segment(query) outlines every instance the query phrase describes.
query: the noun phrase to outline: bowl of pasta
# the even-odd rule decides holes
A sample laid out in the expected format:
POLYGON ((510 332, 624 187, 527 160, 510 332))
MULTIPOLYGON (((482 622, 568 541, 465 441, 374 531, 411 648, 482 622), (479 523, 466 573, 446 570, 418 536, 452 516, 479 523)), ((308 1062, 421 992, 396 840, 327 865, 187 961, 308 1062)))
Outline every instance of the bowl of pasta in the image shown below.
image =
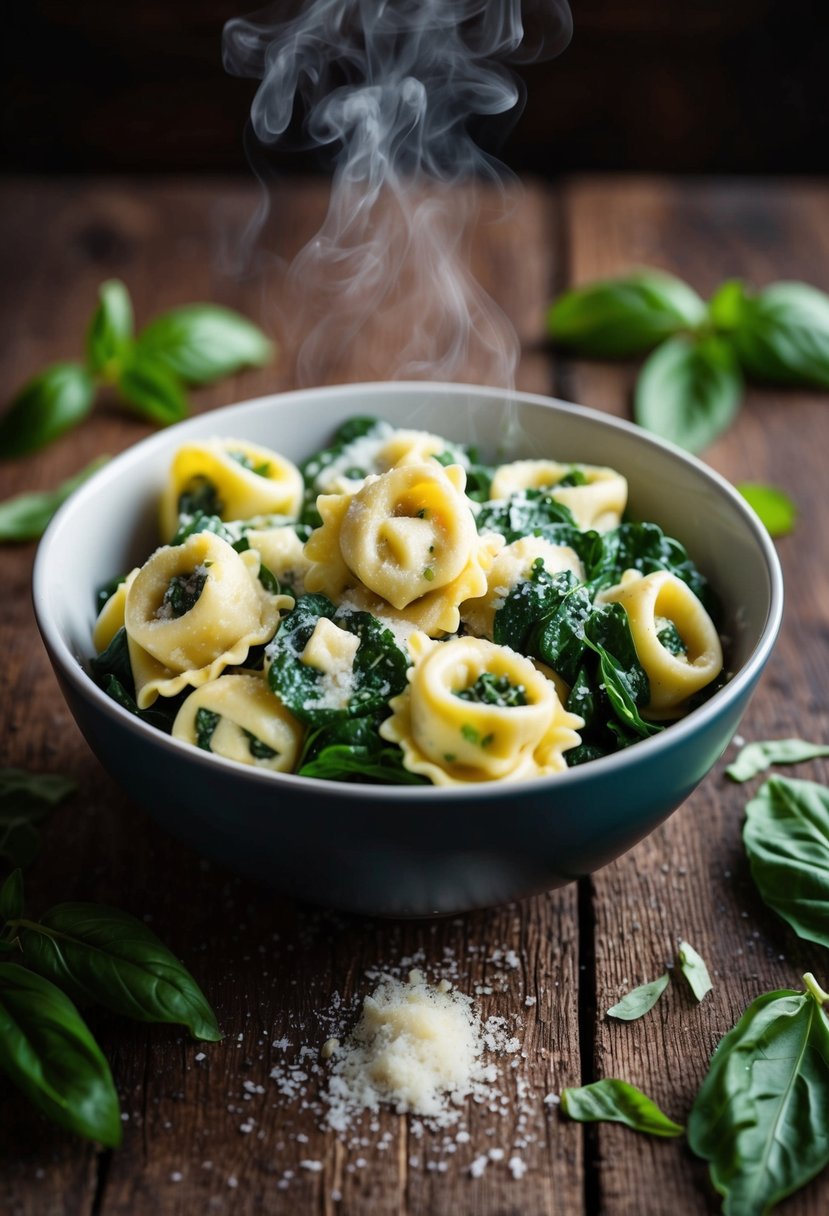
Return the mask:
POLYGON ((290 895, 357 912, 395 916, 448 914, 518 898, 569 882, 611 861, 663 821, 701 781, 729 743, 773 645, 782 613, 782 581, 775 551, 757 518, 728 484, 698 460, 618 419, 545 397, 463 385, 377 383, 306 390, 266 397, 193 418, 136 444, 99 471, 58 511, 38 549, 33 582, 36 618, 62 690, 82 732, 107 771, 161 823, 204 854, 290 895))

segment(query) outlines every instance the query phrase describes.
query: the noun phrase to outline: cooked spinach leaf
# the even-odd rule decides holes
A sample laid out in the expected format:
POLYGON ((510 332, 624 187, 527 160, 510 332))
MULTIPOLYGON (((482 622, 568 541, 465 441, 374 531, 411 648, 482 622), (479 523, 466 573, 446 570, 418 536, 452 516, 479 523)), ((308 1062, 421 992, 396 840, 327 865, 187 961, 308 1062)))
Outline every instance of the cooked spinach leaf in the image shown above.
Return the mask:
POLYGON ((309 732, 297 770, 300 775, 328 780, 353 781, 382 784, 428 784, 427 780, 403 768, 403 751, 381 738, 378 732, 379 716, 339 719, 309 732))
POLYGON ((670 621, 660 629, 657 634, 657 638, 661 645, 673 655, 683 655, 687 654, 687 648, 683 640, 681 635, 673 622, 670 621))
POLYGON ((103 686, 104 692, 129 712, 156 728, 168 734, 172 732, 173 723, 183 701, 191 690, 186 689, 176 697, 159 697, 151 708, 139 709, 135 699, 114 675, 110 675, 103 686))
POLYGON ((265 743, 251 732, 242 727, 242 732, 248 741, 248 748, 251 756, 257 759, 272 759, 278 756, 278 752, 265 743))
POLYGON ((506 708, 527 705, 526 688, 521 684, 513 684, 507 676, 497 676, 491 672, 483 672, 471 685, 455 694, 460 700, 506 708))
POLYGON ((179 618, 193 609, 200 598, 207 580, 207 571, 197 568, 191 572, 172 576, 164 593, 159 615, 163 617, 179 618))
POLYGON ((554 613, 562 604, 565 599, 579 584, 573 572, 567 571, 550 574, 544 566, 543 558, 537 558, 533 563, 526 578, 521 580, 511 588, 503 603, 495 612, 493 626, 493 640, 498 644, 508 646, 517 651, 526 652, 529 634, 536 623, 554 613))
POLYGON ((601 535, 590 558, 586 563, 587 578, 597 588, 618 584, 625 570, 633 569, 645 574, 660 570, 667 570, 686 583, 715 619, 719 614, 719 606, 707 581, 691 560, 680 542, 665 535, 660 527, 653 523, 638 523, 624 522, 618 528, 601 535))
POLYGON ((221 516, 223 505, 216 486, 208 479, 202 476, 193 477, 178 498, 178 511, 180 515, 196 515, 221 516))
POLYGON ((505 500, 492 500, 483 504, 477 516, 478 532, 497 532, 505 537, 508 543, 528 535, 541 535, 548 537, 556 543, 571 543, 570 533, 578 533, 572 513, 568 508, 554 499, 550 492, 540 489, 528 489, 515 492, 505 500))
MULTIPOLYGON (((371 416, 356 416, 342 424, 335 433, 331 444, 313 455, 300 466, 305 485, 304 500, 299 522, 314 528, 319 527, 322 521, 316 508, 316 497, 322 492, 321 475, 330 465, 341 458, 348 447, 358 440, 380 431, 387 425, 381 419, 371 416)), ((360 467, 350 467, 345 470, 345 475, 355 480, 364 477, 369 470, 360 467)))
POLYGON ((393 633, 369 613, 337 607, 323 595, 306 595, 297 600, 295 608, 283 618, 269 649, 271 661, 268 673, 269 686, 299 720, 315 726, 341 717, 369 715, 385 709, 390 698, 404 689, 409 659, 397 645, 393 633), (359 644, 350 672, 343 672, 337 679, 301 661, 301 656, 321 617, 330 618, 338 627, 358 636, 359 644))
POLYGON ((90 660, 90 670, 94 680, 106 691, 110 677, 115 677, 119 685, 133 698, 135 693, 134 680, 130 663, 126 629, 122 626, 115 634, 105 650, 90 660))
POLYGON ((211 743, 213 735, 222 716, 201 706, 197 711, 195 717, 196 743, 199 748, 208 751, 212 750, 211 743))
POLYGON ((586 652, 585 625, 594 610, 589 590, 585 586, 580 586, 574 576, 565 574, 554 576, 551 586, 559 596, 559 603, 536 623, 526 641, 528 652, 546 663, 568 684, 574 684, 586 652))
POLYGON ((197 511, 192 514, 184 513, 180 516, 178 529, 170 544, 175 545, 183 544, 189 537, 198 533, 207 532, 213 533, 232 544, 236 547, 237 542, 232 531, 225 524, 217 514, 212 514, 208 512, 197 511))
POLYGON ((650 691, 648 678, 637 657, 626 613, 623 607, 615 602, 598 608, 589 618, 585 626, 585 641, 599 656, 601 680, 614 712, 624 732, 643 738, 657 733, 664 728, 660 724, 644 721, 638 710, 650 700, 650 691))

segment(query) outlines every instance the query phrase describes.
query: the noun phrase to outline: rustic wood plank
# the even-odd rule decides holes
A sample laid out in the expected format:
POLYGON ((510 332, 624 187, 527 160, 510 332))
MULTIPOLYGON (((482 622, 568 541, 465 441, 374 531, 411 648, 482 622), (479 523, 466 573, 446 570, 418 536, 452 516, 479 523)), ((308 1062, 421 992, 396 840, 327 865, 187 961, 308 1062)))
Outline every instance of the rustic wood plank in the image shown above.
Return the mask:
MULTIPOLYGON (((435 1214, 579 1216, 582 1211, 581 1129, 559 1122, 542 1097, 579 1080, 577 1005, 579 953, 575 887, 517 905, 433 924, 363 921, 302 908, 209 865, 160 831, 101 771, 63 705, 35 630, 27 595, 33 546, 0 550, 8 606, 0 622, 0 646, 8 656, 3 703, 5 763, 74 774, 81 784, 78 796, 55 813, 45 832, 45 851, 26 877, 30 905, 35 914, 60 899, 83 898, 113 903, 146 918, 193 970, 217 1010, 226 1039, 203 1048, 172 1029, 137 1026, 98 1014, 89 1017, 114 1068, 126 1118, 124 1148, 98 1158, 92 1149, 48 1128, 9 1092, 0 1102, 0 1207, 16 1216, 219 1212, 435 1214), (415 956, 433 979, 456 967, 459 986, 478 994, 482 1013, 508 1016, 522 1045, 516 1070, 506 1067, 507 1115, 469 1111, 470 1140, 448 1153, 440 1136, 414 1137, 411 1123, 385 1111, 342 1144, 319 1129, 314 1112, 282 1097, 269 1073, 307 1044, 317 1049, 328 1035, 322 1012, 371 990, 365 969, 400 966, 415 956), (470 1162, 492 1147, 506 1152, 477 1179, 468 1176, 470 1162), (506 1164, 514 1149, 528 1171, 516 1180, 506 1164), (302 1160, 322 1163, 319 1171, 301 1167, 302 1160)), ((6 336, 3 384, 11 387, 54 358, 76 356, 98 282, 116 274, 130 284, 140 321, 171 305, 205 297, 240 308, 267 326, 291 302, 280 299, 281 263, 316 229, 327 201, 321 185, 296 183, 278 193, 276 240, 252 272, 232 274, 227 245, 257 203, 253 190, 225 182, 7 183, 0 188, 6 228, 0 320, 6 336)), ((515 321, 523 343, 532 351, 520 382, 531 389, 549 383, 548 358, 540 343, 540 320, 553 269, 556 215, 546 190, 530 188, 508 224, 479 231, 472 258, 480 278, 515 321)), ((42 454, 2 467, 4 493, 53 484, 102 450, 116 452, 146 432, 142 423, 108 409, 42 454)), ((195 396, 196 409, 290 385, 290 358, 195 396)), ((358 353, 347 371, 356 380, 363 365, 358 353)))
MULTIPOLYGON (((755 996, 777 987, 798 987, 804 970, 825 968, 823 954, 801 942, 762 904, 753 887, 740 839, 744 803, 757 784, 736 787, 722 777, 728 757, 665 825, 627 855, 593 877, 589 894, 595 921, 595 1076, 620 1076, 644 1088, 678 1121, 685 1118, 714 1046, 755 996), (671 968, 680 938, 688 939, 708 961, 716 988, 698 1008, 680 978, 648 1016, 628 1025, 605 1019, 602 1012, 626 990, 671 968)), ((829 188, 814 184, 590 179, 573 181, 565 191, 571 281, 576 284, 648 263, 677 273, 706 295, 727 277, 744 277, 756 285, 783 278, 801 278, 829 289, 829 242, 824 221, 829 188)), ((738 423, 705 454, 711 464, 730 479, 773 482, 789 492, 799 504, 801 517, 795 534, 778 542, 789 597, 781 638, 740 730, 748 740, 796 735, 817 740, 829 738, 827 603, 829 599, 829 546, 825 500, 826 400, 820 395, 773 389, 751 389, 738 423)), ((655 1143, 606 1124, 589 1138, 596 1161, 593 1197, 603 1216, 662 1216, 668 1208, 677 1216, 720 1209, 703 1167, 680 1142, 655 1143)), ((573 362, 564 368, 560 380, 573 400, 624 414, 636 366, 573 362)), ((780 1208, 793 1216, 819 1216, 829 1202, 829 1178, 825 1174, 780 1208)), ((826 781, 829 766, 820 763, 798 767, 796 775, 826 781)))

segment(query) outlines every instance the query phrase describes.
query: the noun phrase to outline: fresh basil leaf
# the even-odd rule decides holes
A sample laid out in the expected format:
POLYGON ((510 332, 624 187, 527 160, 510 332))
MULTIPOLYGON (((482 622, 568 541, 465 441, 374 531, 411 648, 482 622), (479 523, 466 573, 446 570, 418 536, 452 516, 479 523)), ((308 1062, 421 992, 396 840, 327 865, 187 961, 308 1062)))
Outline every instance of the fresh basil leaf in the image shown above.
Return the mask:
POLYGON ((0 769, 0 820, 8 814, 17 814, 24 811, 33 818, 42 818, 54 807, 76 792, 78 784, 72 779, 61 775, 36 773, 17 768, 0 769))
POLYGON ((670 974, 666 973, 656 980, 637 987, 629 992, 618 1002, 607 1010, 608 1016, 627 1021, 636 1020, 651 1010, 667 987, 669 982, 670 974))
POLYGON ((188 402, 181 382, 175 374, 162 362, 136 348, 118 372, 116 384, 121 399, 136 414, 159 425, 165 426, 182 420, 188 414, 188 402))
POLYGON ((569 291, 560 297, 548 311, 548 330, 553 339, 584 354, 605 357, 619 357, 647 351, 664 339, 681 331, 696 328, 705 319, 705 304, 695 292, 675 276, 653 270, 641 270, 626 276, 596 283, 569 291))
POLYGON ((796 505, 784 492, 772 486, 753 483, 740 483, 735 487, 756 513, 772 537, 789 534, 793 529, 797 513, 796 505))
POLYGON ((744 370, 751 376, 765 382, 811 385, 829 389, 829 295, 802 282, 781 282, 770 285, 755 295, 743 294, 741 299, 732 303, 729 339, 744 370))
POLYGON ((130 345, 133 333, 133 310, 129 293, 125 285, 119 280, 108 280, 99 287, 99 302, 92 317, 87 335, 87 362, 91 373, 102 375, 106 379, 114 378, 118 362, 130 345))
POLYGON ((756 796, 747 803, 743 837, 754 881, 765 903, 781 916, 802 939, 829 947, 829 788, 816 783, 774 776, 761 786, 756 796))
POLYGON ((745 782, 767 769, 774 764, 792 764, 829 756, 829 745, 815 744, 796 738, 750 742, 741 749, 733 763, 726 768, 725 773, 734 782, 745 782))
POLYGON ((63 903, 52 908, 37 922, 22 920, 16 923, 26 965, 60 986, 76 1000, 95 1003, 139 1021, 183 1024, 196 1039, 218 1041, 221 1037, 214 1014, 193 977, 142 921, 118 909, 89 903, 63 903))
POLYGON ((761 995, 749 1006, 736 1026, 720 1040, 688 1120, 688 1140, 693 1153, 709 1162, 712 1184, 725 1199, 723 1211, 734 1216, 764 1216, 781 1200, 801 1187, 829 1163, 829 1137, 826 1132, 829 1109, 829 1023, 821 1006, 829 999, 810 976, 806 976, 807 993, 781 990, 761 995))
POLYGON ((36 859, 40 851, 41 837, 39 830, 29 818, 18 817, 0 820, 0 857, 9 867, 25 869, 36 859))
POLYGON ((0 920, 6 921, 20 917, 23 912, 24 902, 22 870, 18 868, 11 872, 0 888, 0 920))
POLYGON ((684 1128, 667 1117, 654 1102, 636 1087, 619 1079, 607 1078, 579 1088, 565 1088, 561 1094, 561 1110, 568 1118, 581 1122, 620 1122, 640 1133, 667 1138, 677 1137, 683 1134, 684 1128))
POLYGON ((75 490, 107 461, 109 457, 103 456, 94 460, 77 474, 61 483, 56 490, 24 493, 0 503, 0 542, 23 542, 39 538, 60 506, 75 490))
POLYGON ((79 364, 66 362, 53 365, 27 382, 14 398, 0 421, 0 457, 16 457, 36 451, 49 444, 82 421, 90 411, 94 398, 94 383, 88 371, 79 364))
POLYGON ((686 941, 682 941, 679 946, 678 953, 678 960, 680 969, 687 981, 697 1001, 701 1001, 713 987, 707 967, 703 959, 693 947, 686 941))
POLYGON ((11 868, 26 869, 39 853, 40 835, 36 825, 42 821, 53 808, 76 791, 77 785, 73 780, 59 775, 31 773, 21 769, 9 768, 0 771, 0 856, 11 868))
POLYGON ((693 452, 699 452, 713 442, 735 419, 739 409, 743 385, 738 364, 727 342, 715 336, 699 339, 677 336, 667 340, 648 357, 640 373, 635 390, 634 413, 636 422, 644 428, 693 452))
POLYGON ((233 374, 246 367, 259 367, 269 362, 275 354, 275 346, 259 328, 243 316, 229 309, 210 304, 192 304, 175 309, 156 318, 141 333, 137 341, 137 352, 141 359, 148 359, 187 383, 202 384, 233 374))
POLYGON ((118 1099, 108 1064, 88 1028, 70 999, 53 984, 16 963, 0 961, 0 1068, 49 1119, 74 1133, 112 1147, 121 1144, 122 1132, 118 1099))

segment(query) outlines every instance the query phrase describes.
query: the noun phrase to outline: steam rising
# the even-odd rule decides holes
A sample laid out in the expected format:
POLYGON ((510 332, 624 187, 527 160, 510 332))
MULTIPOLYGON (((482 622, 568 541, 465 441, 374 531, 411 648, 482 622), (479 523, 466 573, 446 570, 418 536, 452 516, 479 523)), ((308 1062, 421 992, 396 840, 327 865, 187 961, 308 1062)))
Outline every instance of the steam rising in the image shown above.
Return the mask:
POLYGON ((513 386, 519 343, 508 319, 475 281, 468 267, 468 235, 482 202, 503 178, 502 167, 476 144, 471 127, 518 109, 522 90, 503 61, 521 62, 558 53, 569 42, 571 22, 566 0, 529 0, 493 0, 309 0, 291 5, 280 3, 249 17, 228 21, 224 34, 224 65, 232 73, 261 79, 251 110, 252 129, 263 144, 277 143, 301 127, 304 147, 331 147, 336 161, 328 212, 319 233, 299 252, 288 273, 286 350, 297 352, 296 381, 308 385, 343 377, 338 372, 366 336, 363 353, 386 351, 385 366, 360 365, 365 374, 400 378, 475 379, 506 387, 513 386))

